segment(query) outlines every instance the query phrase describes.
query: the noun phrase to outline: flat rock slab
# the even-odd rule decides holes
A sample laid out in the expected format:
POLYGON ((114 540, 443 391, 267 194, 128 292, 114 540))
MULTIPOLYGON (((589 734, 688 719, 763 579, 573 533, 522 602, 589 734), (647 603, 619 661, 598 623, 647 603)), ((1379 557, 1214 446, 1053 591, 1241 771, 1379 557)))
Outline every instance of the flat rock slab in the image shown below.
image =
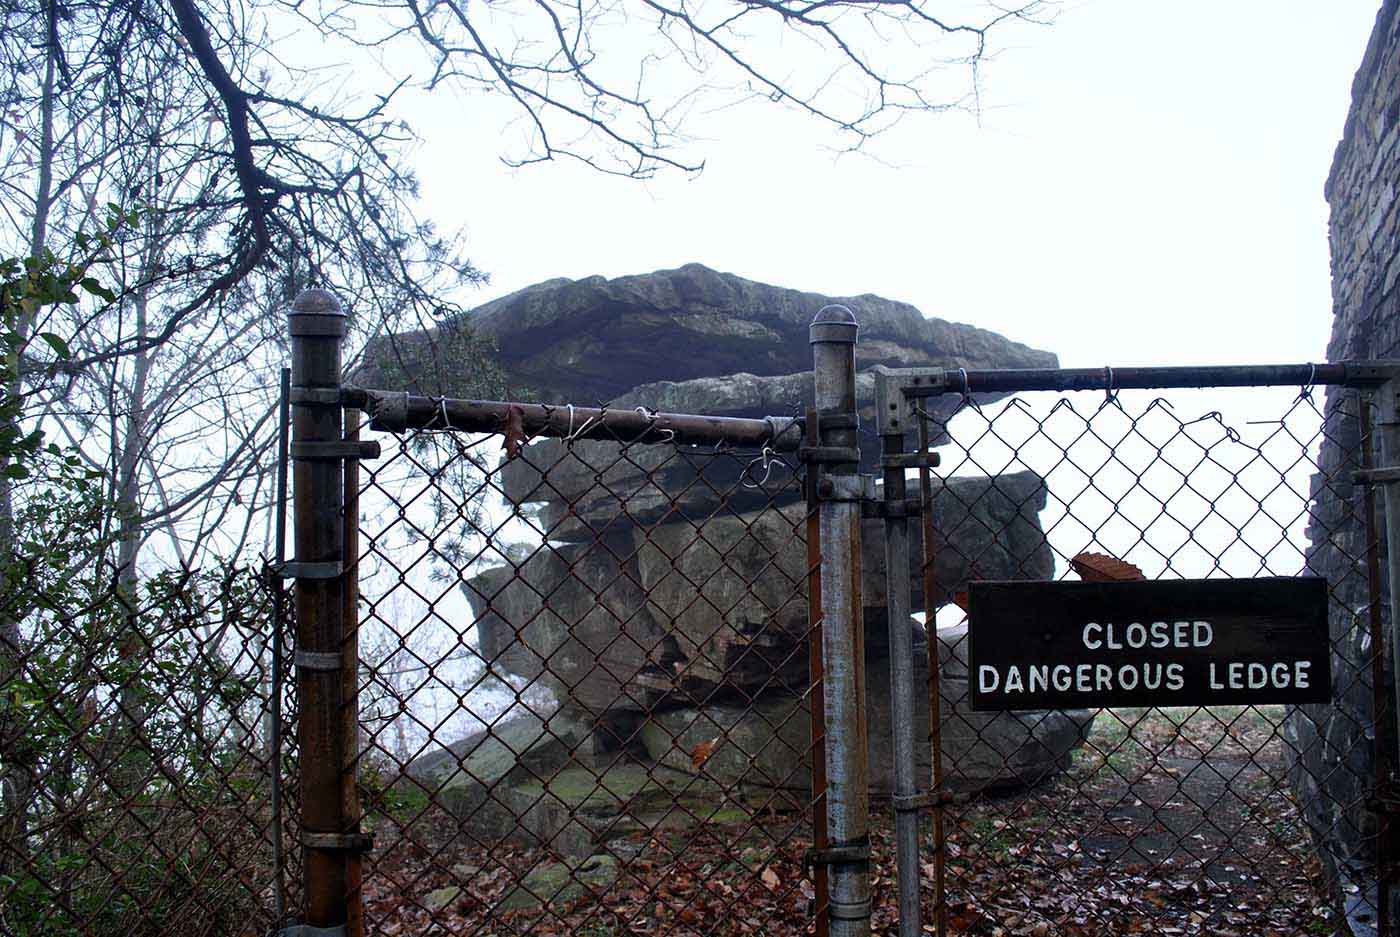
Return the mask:
MULTIPOLYGON (((593 405, 616 398, 640 385, 749 372, 759 375, 791 375, 811 368, 808 326, 819 308, 836 301, 852 308, 861 326, 857 355, 861 368, 878 363, 898 367, 938 365, 971 368, 1054 367, 1057 358, 977 327, 926 317, 915 306, 870 295, 835 297, 772 286, 691 264, 679 268, 616 278, 555 279, 532 286, 474 309, 466 319, 477 335, 495 342, 509 398, 593 405)), ((444 328, 388 336, 371 344, 353 381, 359 385, 454 396, 472 395, 461 379, 462 363, 450 360, 458 328, 451 322, 444 328), (412 362, 411 374, 400 362, 412 362)))

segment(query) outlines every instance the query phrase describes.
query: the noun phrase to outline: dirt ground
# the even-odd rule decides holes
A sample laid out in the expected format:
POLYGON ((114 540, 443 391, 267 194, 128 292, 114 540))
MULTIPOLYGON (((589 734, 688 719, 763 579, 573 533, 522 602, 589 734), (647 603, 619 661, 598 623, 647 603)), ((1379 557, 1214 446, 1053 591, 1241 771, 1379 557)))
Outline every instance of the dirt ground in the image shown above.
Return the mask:
MULTIPOLYGON (((970 937, 1109 937, 1115 935, 1286 937, 1347 933, 1323 895, 1320 871, 1283 776, 1281 710, 1213 709, 1103 712, 1069 771, 1053 781, 1010 796, 983 798, 946 808, 946 934, 970 937)), ((810 933, 815 886, 802 861, 810 821, 801 814, 769 813, 717 822, 631 833, 600 846, 598 855, 582 861, 517 846, 476 844, 438 834, 451 826, 427 811, 402 828, 408 835, 375 858, 365 873, 365 905, 371 933, 432 933, 626 935, 796 935, 810 933)), ((873 933, 897 933, 894 872, 888 805, 876 805, 872 845, 873 933)), ((932 820, 925 818, 920 874, 925 933, 936 933, 932 820)))

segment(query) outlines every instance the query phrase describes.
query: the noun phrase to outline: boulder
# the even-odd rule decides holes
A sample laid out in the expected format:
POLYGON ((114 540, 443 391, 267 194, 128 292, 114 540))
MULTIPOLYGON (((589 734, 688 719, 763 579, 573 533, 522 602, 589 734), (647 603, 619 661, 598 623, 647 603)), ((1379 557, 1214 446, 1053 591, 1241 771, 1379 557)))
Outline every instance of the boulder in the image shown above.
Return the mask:
POLYGON ((808 631, 806 589, 805 506, 797 506, 715 518, 700 526, 675 522, 639 532, 636 537, 638 575, 654 620, 675 638, 681 657, 667 677, 679 684, 698 684, 706 688, 725 685, 753 692, 778 690, 799 693, 805 684, 806 654, 801 652, 808 631))
MULTIPOLYGON (((934 477, 934 567, 938 604, 946 604, 955 590, 963 588, 970 579, 1007 580, 1052 578, 1055 559, 1039 522, 1039 512, 1046 507, 1047 490, 1043 479, 1032 471, 1023 471, 991 477, 934 477)), ((885 626, 881 611, 886 603, 884 522, 875 518, 862 521, 862 596, 867 609, 867 626, 885 626)), ((923 611, 923 526, 916 517, 909 523, 911 611, 923 611)), ((917 494, 917 483, 911 484, 910 495, 917 494)))
POLYGON ((1020 711, 987 713, 971 711, 966 623, 937 630, 940 666, 941 743, 946 786, 955 791, 992 791, 1017 788, 1041 782, 1067 768, 1071 754, 1084 742, 1099 711, 1093 710, 1020 711))
MULTIPOLYGON (((915 306, 870 295, 835 297, 772 286, 690 264, 677 269, 617 278, 552 279, 478 307, 464 318, 476 336, 494 341, 509 398, 594 405, 656 381, 681 381, 746 372, 757 375, 792 375, 811 367, 808 327, 817 309, 836 301, 853 309, 862 328, 857 353, 860 366, 1054 367, 1055 357, 973 326, 926 317, 915 306)), ((434 329, 388 336, 372 342, 351 381, 365 387, 414 388, 423 393, 475 396, 473 380, 449 354, 423 354, 425 348, 450 347, 463 330, 456 320, 434 329), (403 361, 414 362, 412 373, 404 373, 403 361)))
MULTIPOLYGON (((799 692, 806 681, 806 505, 802 503, 739 514, 727 509, 708 517, 643 526, 616 520, 596 542, 542 546, 523 561, 489 569, 462 585, 477 617, 481 653, 492 666, 522 677, 542 679, 557 695, 596 715, 611 710, 645 711, 665 697, 705 699, 718 688, 744 693, 799 692)), ((995 477, 941 479, 934 498, 934 524, 941 537, 934 554, 938 596, 947 596, 970 578, 1005 579, 1049 578, 1054 562, 1037 517, 1047 498, 1043 481, 1032 472, 995 477)), ((878 657, 884 647, 886 590, 882 521, 867 520, 862 523, 862 585, 871 654, 878 657)), ((922 610, 922 524, 911 527, 911 610, 922 610)))
POLYGON ((521 782, 552 775, 572 763, 593 758, 593 726, 575 715, 561 710, 537 711, 525 708, 466 738, 415 759, 405 769, 405 779, 398 783, 418 788, 458 816, 471 821, 472 827, 487 836, 507 836, 516 828, 519 809, 512 792, 521 782))
POLYGON ((568 704, 596 716, 610 709, 648 709, 656 696, 636 681, 644 670, 664 670, 679 656, 671 633, 658 627, 640 585, 631 534, 583 545, 541 546, 523 562, 494 567, 463 583, 462 588, 474 612, 480 651, 489 668, 540 681, 568 704))
MULTIPOLYGON (((970 709, 965 626, 939 630, 941 743, 946 788, 959 792, 1001 791, 1035 784, 1065 770, 1072 752, 1083 743, 1094 721, 1096 711, 1033 711, 1010 713, 975 713, 970 709)), ((792 697, 760 700, 751 705, 728 703, 675 709, 651 715, 641 733, 648 754, 659 763, 718 784, 788 790, 805 797, 810 788, 810 717, 803 701, 792 697), (698 769, 691 758, 698 746, 714 744, 698 769)), ((884 796, 893 792, 892 702, 888 657, 867 661, 868 776, 871 792, 884 796)), ((914 668, 916 773, 920 779, 930 776, 928 648, 923 640, 915 646, 914 668)), ((911 622, 919 638, 923 629, 911 622)))

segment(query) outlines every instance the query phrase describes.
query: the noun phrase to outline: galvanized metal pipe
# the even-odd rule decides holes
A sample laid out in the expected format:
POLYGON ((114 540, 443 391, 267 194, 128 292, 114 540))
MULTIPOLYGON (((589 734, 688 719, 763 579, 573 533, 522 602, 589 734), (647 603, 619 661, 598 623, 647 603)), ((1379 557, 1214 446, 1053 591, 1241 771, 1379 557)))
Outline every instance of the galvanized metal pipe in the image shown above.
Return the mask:
POLYGON ((424 397, 373 389, 348 388, 341 394, 345 405, 367 410, 373 429, 395 432, 411 429, 432 429, 490 433, 503 432, 513 411, 517 413, 526 436, 621 441, 632 443, 724 444, 748 448, 768 447, 780 451, 794 451, 802 444, 802 421, 789 416, 775 416, 757 419, 664 413, 637 408, 604 408, 424 397))
MULTIPOLYGON (((1400 625, 1400 481, 1383 481, 1384 513, 1391 627, 1390 644, 1392 674, 1400 674, 1400 642, 1394 630, 1400 625)), ((1382 385, 1376 392, 1376 425, 1381 444, 1381 471, 1400 468, 1400 379, 1393 379, 1382 385)), ((1395 725, 1391 737, 1400 739, 1400 694, 1393 701, 1395 725)), ((1393 925, 1393 907, 1386 906, 1387 925, 1393 925)), ((1388 874, 1389 870, 1377 867, 1378 885, 1381 877, 1388 874)), ((1378 901, 1381 891, 1394 891, 1378 887, 1378 901)))
MULTIPOLYGON (((929 703, 930 715, 929 734, 931 757, 931 790, 935 796, 933 809, 934 873, 935 896, 934 923, 936 937, 946 937, 948 920, 946 896, 946 840, 945 807, 942 797, 944 781, 941 736, 941 651, 936 622, 938 600, 935 570, 936 548, 933 516, 934 496, 931 470, 925 462, 919 469, 923 556, 921 572, 926 620, 927 648, 929 672, 929 703)), ((931 444, 929 418, 921 414, 918 421, 918 442, 921 451, 928 451, 931 444)))
MULTIPOLYGON (((897 799, 916 794, 915 719, 913 665, 913 634, 910 626, 909 521, 905 511, 907 486, 904 466, 887 466, 884 471, 886 597, 890 654, 890 681, 894 793, 897 799)), ((896 800, 895 822, 900 937, 922 937, 918 852, 919 813, 911 808, 900 809, 896 800)), ((881 435, 883 455, 900 456, 904 450, 904 435, 898 433, 881 435)))
MULTIPOLYGON (((1392 632, 1400 620, 1400 556, 1400 481, 1383 482, 1385 517, 1385 531, 1387 542, 1388 581, 1391 585, 1389 599, 1392 627, 1392 632)), ((1377 393, 1377 411, 1383 461, 1382 468, 1400 467, 1400 381, 1390 381, 1383 385, 1377 393)), ((1392 673, 1400 674, 1400 642, 1391 634, 1392 673)), ((1393 737, 1400 738, 1400 697, 1397 696, 1395 716, 1397 734, 1393 737)))
MULTIPOLYGON (((340 670, 296 668, 298 742, 299 746, 301 826, 302 834, 343 834, 349 830, 342 785, 345 763, 345 682, 340 670)), ((343 464, 333 459, 299 459, 293 463, 294 557, 299 564, 330 564, 343 562, 344 535, 343 464)), ((296 296, 288 315, 291 344, 291 380, 293 388, 339 389, 346 315, 337 299, 326 290, 309 289, 296 296)), ((295 585, 296 651, 340 655, 344 642, 344 575, 333 578, 297 578, 295 585)), ((339 929, 347 923, 347 851, 320 844, 303 846, 305 886, 305 925, 339 929)), ((340 442, 343 413, 338 406, 294 406, 292 418, 292 445, 340 442)))
POLYGON ((1151 367, 1114 367, 1067 369, 1011 369, 977 370, 945 369, 941 380, 935 380, 926 386, 909 388, 907 396, 927 397, 953 393, 1000 393, 1043 390, 1055 391, 1227 387, 1340 385, 1371 388, 1385 379, 1384 368, 1376 362, 1343 362, 1276 365, 1151 367))
MULTIPOLYGON (((1375 489, 1373 485, 1366 483, 1363 487, 1363 508, 1365 516, 1369 633, 1370 637, 1373 720, 1373 771, 1374 795, 1379 800, 1387 785, 1386 733, 1383 728, 1386 715, 1384 660, 1385 641, 1381 607, 1382 597, 1375 489)), ((1378 825, 1374 853, 1377 882, 1377 937, 1389 937, 1391 893, 1388 870, 1389 840, 1391 836, 1391 817, 1385 810, 1376 810, 1378 825)), ((1357 398, 1359 430, 1363 470, 1375 469, 1370 400, 1358 393, 1357 398)))
MULTIPOLYGON (((823 636, 826 759, 828 778, 826 793, 828 832, 832 847, 869 847, 867 741, 866 736, 864 658, 860 563, 860 502, 856 460, 825 464, 820 486, 821 588, 823 636)), ((854 353, 858 327, 852 311, 839 305, 822 308, 809 328, 814 360, 815 406, 820 418, 831 420, 820 428, 822 448, 856 450, 857 424, 854 353)), ((864 937, 870 930, 869 862, 845 861, 830 865, 830 932, 833 937, 864 937)))

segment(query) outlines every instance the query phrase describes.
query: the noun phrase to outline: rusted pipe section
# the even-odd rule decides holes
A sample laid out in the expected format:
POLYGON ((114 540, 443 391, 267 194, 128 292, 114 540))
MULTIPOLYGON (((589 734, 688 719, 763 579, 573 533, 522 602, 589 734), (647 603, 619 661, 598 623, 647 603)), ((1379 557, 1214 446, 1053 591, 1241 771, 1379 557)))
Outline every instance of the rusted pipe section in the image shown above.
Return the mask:
POLYGON ((505 431, 513 410, 517 412, 526 436, 617 441, 631 443, 723 444, 743 448, 769 447, 778 451, 794 451, 802 444, 802 420, 777 416, 755 419, 663 413, 640 408, 618 409, 425 397, 380 390, 348 388, 342 393, 342 404, 367 411, 373 429, 392 432, 415 429, 494 433, 505 431))
MULTIPOLYGON (((856 456, 847 461, 820 461, 812 464, 823 471, 818 487, 821 554, 821 583, 827 783, 826 808, 830 850, 843 858, 828 862, 830 898, 828 909, 831 937, 866 937, 870 929, 868 781, 860 559, 861 487, 856 456), (850 858, 861 851, 866 858, 850 858)), ((854 353, 858 327, 852 311, 841 306, 827 306, 818 313, 809 329, 814 359, 815 400, 822 452, 856 454, 857 424, 854 353)))
MULTIPOLYGON (((301 781, 300 806, 304 856, 305 925, 317 928, 341 928, 347 924, 347 851, 338 838, 352 829, 344 795, 346 684, 341 658, 345 643, 345 576, 324 574, 344 562, 344 511, 343 462, 337 458, 315 458, 317 448, 341 441, 342 412, 340 406, 297 404, 292 413, 292 451, 303 453, 293 463, 294 569, 314 575, 298 575, 295 582, 297 719, 301 781)), ((289 312, 292 393, 294 403, 300 390, 339 390, 346 316, 337 298, 325 290, 309 289, 298 295, 289 312)))
MULTIPOLYGON (((827 778, 825 748, 825 724, 823 642, 821 591, 821 546, 817 486, 820 474, 813 466, 805 476, 805 492, 807 501, 806 538, 808 574, 809 632, 809 683, 808 694, 811 746, 813 849, 819 853, 829 846, 826 813, 827 778)), ((830 937, 828 866, 818 863, 812 868, 816 917, 814 937, 830 937)), ((818 422, 814 408, 808 411, 805 427, 807 446, 815 448, 821 444, 817 434, 818 422)))
POLYGON ((897 457, 904 453, 904 434, 881 434, 884 474, 886 600, 890 651, 892 747, 894 775, 895 818, 900 937, 922 937, 918 850, 919 816, 917 808, 899 807, 899 799, 916 795, 915 720, 913 662, 913 634, 910 626, 909 521, 905 508, 907 491, 905 468, 897 457))
MULTIPOLYGON (((344 639, 341 645, 341 708, 339 719, 344 757, 340 779, 343 816, 349 829, 358 832, 361 813, 357 780, 360 752, 358 689, 359 680, 358 609, 359 504, 360 474, 358 460, 351 459, 344 462, 344 532, 342 554, 345 569, 342 608, 344 639)), ((355 848, 346 852, 347 880, 346 884, 347 904, 346 937, 364 937, 362 890, 363 875, 362 850, 355 848)), ((345 413, 345 440, 353 442, 360 440, 361 413, 351 409, 345 413)))

